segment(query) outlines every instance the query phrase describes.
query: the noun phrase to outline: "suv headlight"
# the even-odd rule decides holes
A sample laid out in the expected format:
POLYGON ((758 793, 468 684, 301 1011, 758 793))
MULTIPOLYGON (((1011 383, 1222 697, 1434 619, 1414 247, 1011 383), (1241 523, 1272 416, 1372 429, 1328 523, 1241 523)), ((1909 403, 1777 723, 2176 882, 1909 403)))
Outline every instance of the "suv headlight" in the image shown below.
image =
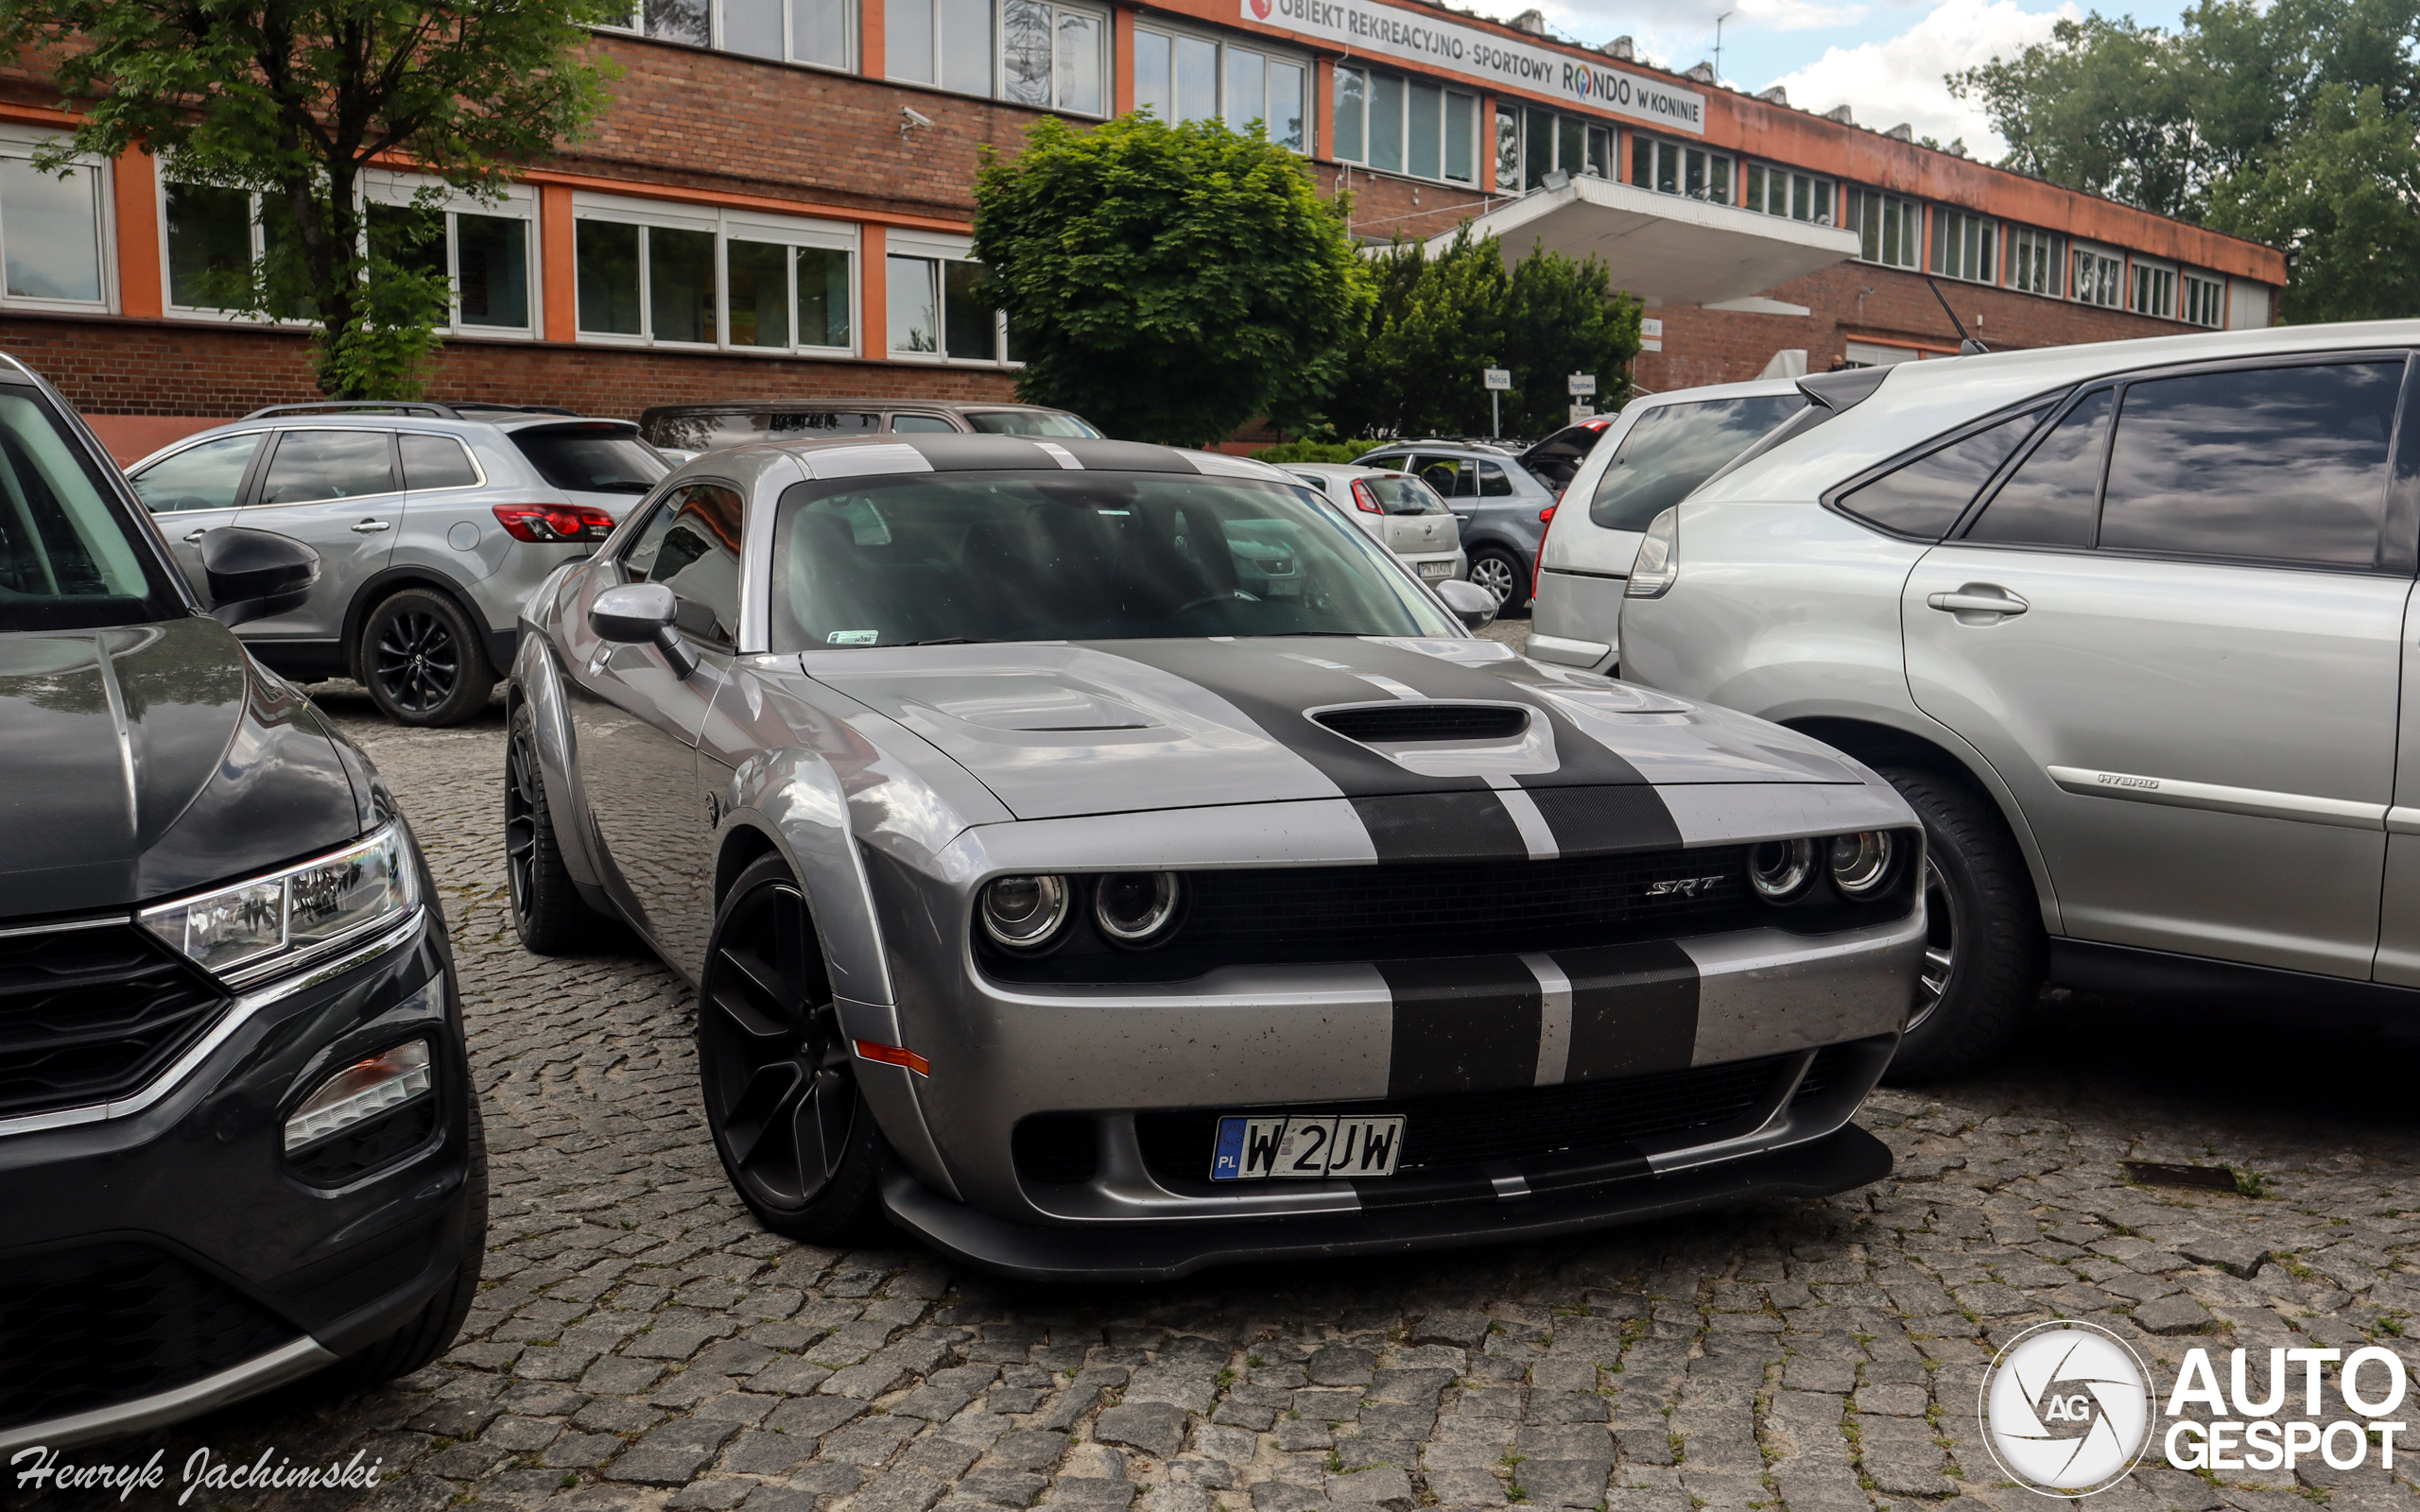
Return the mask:
POLYGON ((301 966, 355 939, 404 920, 418 907, 416 871, 400 820, 341 849, 270 874, 142 911, 137 918, 146 929, 221 980, 240 987, 301 966))

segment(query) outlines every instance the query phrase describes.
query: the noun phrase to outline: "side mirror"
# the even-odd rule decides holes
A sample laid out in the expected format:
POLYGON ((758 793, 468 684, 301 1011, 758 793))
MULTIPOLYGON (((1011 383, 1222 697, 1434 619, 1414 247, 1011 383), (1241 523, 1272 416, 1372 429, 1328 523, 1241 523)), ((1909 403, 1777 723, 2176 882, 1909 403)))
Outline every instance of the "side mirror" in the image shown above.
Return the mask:
POLYGON ((1496 618, 1499 606, 1494 595, 1477 585, 1464 580, 1450 579, 1434 584, 1434 589, 1442 602, 1474 633, 1483 629, 1496 618))
POLYGON ((593 600, 588 614, 589 626, 600 638, 611 643, 657 645, 678 677, 687 679, 699 665, 675 627, 677 598, 669 589, 658 583, 624 584, 604 590, 593 600))
POLYGON ((205 532, 199 547, 210 597, 212 616, 230 627, 302 607, 320 576, 321 559, 314 549, 289 537, 260 530, 225 526, 205 532))

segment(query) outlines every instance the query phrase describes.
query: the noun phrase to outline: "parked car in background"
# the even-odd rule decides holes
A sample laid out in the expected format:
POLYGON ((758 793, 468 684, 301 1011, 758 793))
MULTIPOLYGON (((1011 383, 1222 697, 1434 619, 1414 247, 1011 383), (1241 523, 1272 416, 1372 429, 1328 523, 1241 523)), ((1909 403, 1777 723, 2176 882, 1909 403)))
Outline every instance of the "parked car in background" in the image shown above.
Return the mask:
POLYGON ((2198 1008, 2236 995, 2410 1023, 2420 1003, 2420 716, 2411 616, 2420 529, 2420 321, 2263 329, 1965 357, 1802 379, 1822 419, 1656 517, 1628 584, 1621 659, 1631 679, 1774 718, 1854 754, 1896 782, 1927 826, 1930 962, 1901 1057, 1912 1074, 1959 1071, 1989 1056, 2034 1003, 2038 982, 2128 992, 2187 988, 2198 1008))
POLYGON ((1468 579, 1492 593, 1504 612, 1515 612, 1528 604, 1536 551, 1545 527, 1541 512, 1554 504, 1554 493, 1508 452, 1481 443, 1392 442, 1358 457, 1358 465, 1413 473, 1439 494, 1461 523, 1461 545, 1468 558, 1468 579))
POLYGON ((625 509, 669 471, 631 421, 585 418, 561 410, 411 402, 275 405, 182 440, 130 466, 127 473, 197 591, 203 583, 199 543, 222 524, 267 530, 305 542, 320 556, 320 578, 299 608, 242 626, 240 635, 268 665, 304 681, 348 675, 364 683, 381 713, 404 725, 445 726, 472 717, 511 662, 519 610, 527 594, 564 560, 595 551, 625 509))
POLYGON ((1523 451, 1518 458, 1527 469, 1560 498, 1616 417, 1613 413, 1598 416, 1562 429, 1523 451))
POLYGON ((1611 673, 1619 663, 1618 630, 1625 584, 1649 523, 1806 405, 1806 399, 1790 380, 1763 380, 1637 397, 1610 421, 1562 497, 1540 553, 1528 655, 1611 673))
POLYGON ((0 1462, 34 1444, 56 1450, 174 1422, 316 1373, 333 1392, 420 1369, 448 1347, 475 1294, 485 1236, 485 1163, 447 934, 413 836, 367 758, 290 685, 258 664, 226 626, 306 594, 319 563, 294 541, 220 525, 193 549, 207 597, 189 583, 107 455, 54 392, 20 365, 0 360, 0 1462))
POLYGON ((594 559, 559 574, 532 602, 510 697, 505 841, 514 923, 532 949, 568 949, 610 911, 699 988, 698 1058, 706 1122, 740 1200, 771 1231, 825 1244, 878 1211, 958 1260, 1037 1280, 1176 1278, 1205 1266, 1525 1239, 1876 1180, 1891 1155, 1851 1118, 1896 1045, 1922 944, 1915 819, 1886 782, 1801 735, 1520 656, 1468 632, 1494 602, 1464 582, 1422 588, 1273 466, 1129 442, 914 436, 722 450, 686 463, 594 559))
POLYGON ((829 400, 686 404, 651 406, 641 413, 640 424, 650 442, 692 455, 747 442, 834 438, 871 434, 995 434, 1050 438, 1099 438, 1100 433, 1081 418, 1064 410, 1009 403, 835 399, 829 400))
POLYGON ((1467 559, 1459 541, 1460 522, 1428 485, 1409 474, 1353 465, 1321 464, 1286 464, 1286 471, 1309 487, 1426 582, 1466 579, 1467 559))

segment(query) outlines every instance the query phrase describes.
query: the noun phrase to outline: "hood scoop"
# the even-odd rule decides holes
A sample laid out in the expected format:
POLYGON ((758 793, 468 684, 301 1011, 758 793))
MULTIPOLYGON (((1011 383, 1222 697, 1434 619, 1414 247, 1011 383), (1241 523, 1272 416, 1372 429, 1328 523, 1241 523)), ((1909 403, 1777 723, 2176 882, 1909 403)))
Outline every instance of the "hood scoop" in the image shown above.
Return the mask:
POLYGON ((1311 715, 1318 724, 1359 743, 1392 745, 1416 742, 1506 741, 1520 738, 1530 726, 1530 713, 1516 706, 1411 700, 1390 703, 1329 709, 1311 715))

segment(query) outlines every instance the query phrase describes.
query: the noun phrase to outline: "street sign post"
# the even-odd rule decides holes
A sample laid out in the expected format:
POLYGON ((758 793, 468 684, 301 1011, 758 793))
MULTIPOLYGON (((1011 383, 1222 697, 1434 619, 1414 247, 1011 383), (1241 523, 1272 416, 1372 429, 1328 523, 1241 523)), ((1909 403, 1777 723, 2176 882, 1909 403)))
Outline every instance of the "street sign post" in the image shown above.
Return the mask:
POLYGON ((1483 386, 1491 393, 1492 436, 1501 436, 1499 393, 1512 388, 1510 369, 1488 367, 1482 369, 1483 386))
POLYGON ((1594 397, 1598 391, 1597 375, 1586 373, 1572 373, 1567 377, 1567 391, 1574 398, 1594 397))

